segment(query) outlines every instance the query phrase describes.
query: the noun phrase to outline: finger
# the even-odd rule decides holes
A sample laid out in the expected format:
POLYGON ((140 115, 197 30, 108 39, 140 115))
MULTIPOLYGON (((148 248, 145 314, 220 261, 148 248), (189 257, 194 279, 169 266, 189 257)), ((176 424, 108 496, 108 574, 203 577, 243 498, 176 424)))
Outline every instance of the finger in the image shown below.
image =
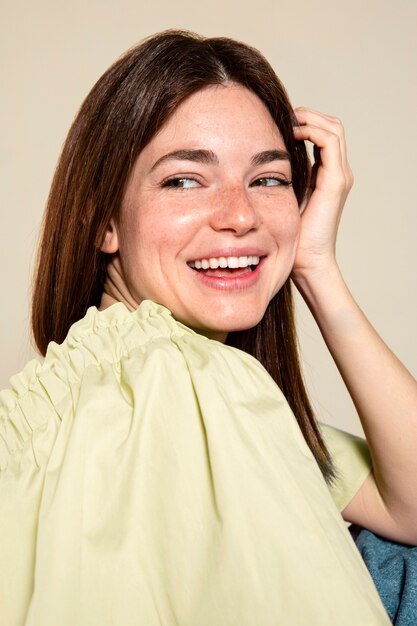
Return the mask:
POLYGON ((311 108, 307 107, 298 107, 294 109, 294 111, 298 119, 300 117, 307 119, 310 118, 311 120, 316 119, 316 121, 322 120, 331 124, 341 122, 337 117, 329 115, 311 108))
POLYGON ((304 125, 299 127, 294 127, 294 135, 297 140, 310 141, 320 149, 320 157, 323 167, 328 171, 340 175, 344 177, 345 173, 343 166, 342 154, 341 149, 340 139, 338 135, 325 129, 310 125, 304 125))
POLYGON ((342 166, 345 172, 346 178, 353 182, 353 175, 348 160, 344 128, 341 122, 338 118, 324 114, 314 110, 303 107, 300 107, 296 112, 297 119, 301 125, 307 125, 309 124, 327 129, 331 132, 338 135, 340 142, 342 166))
POLYGON ((332 126, 325 128, 315 126, 311 124, 304 124, 298 127, 294 127, 295 138, 306 141, 310 141, 322 151, 325 146, 327 136, 330 146, 336 137, 340 154, 337 155, 334 150, 327 151, 326 155, 322 156, 323 165, 330 166, 327 156, 337 159, 335 163, 339 163, 343 173, 347 187, 350 189, 353 183, 353 176, 352 171, 347 160, 346 149, 344 139, 344 135, 332 126))
POLYGON ((295 110, 296 118, 301 125, 311 125, 323 128, 339 136, 342 149, 346 152, 346 146, 344 129, 342 123, 338 118, 327 115, 314 110, 303 107, 301 107, 295 110))
POLYGON ((339 136, 343 166, 345 169, 350 171, 347 155, 347 151, 344 128, 342 123, 338 118, 304 107, 300 107, 295 110, 296 118, 301 125, 311 125, 323 128, 339 136))

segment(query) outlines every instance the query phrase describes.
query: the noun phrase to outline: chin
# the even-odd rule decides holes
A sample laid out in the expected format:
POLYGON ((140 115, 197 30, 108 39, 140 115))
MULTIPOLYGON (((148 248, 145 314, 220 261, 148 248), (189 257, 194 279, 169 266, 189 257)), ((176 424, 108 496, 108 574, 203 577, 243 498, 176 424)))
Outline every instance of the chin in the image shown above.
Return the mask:
POLYGON ((210 317, 207 314, 204 319, 196 320, 191 324, 187 324, 197 332, 211 338, 224 342, 229 333, 234 332, 248 330, 258 324, 264 316, 265 308, 261 311, 254 311, 237 314, 233 311, 228 315, 210 317))

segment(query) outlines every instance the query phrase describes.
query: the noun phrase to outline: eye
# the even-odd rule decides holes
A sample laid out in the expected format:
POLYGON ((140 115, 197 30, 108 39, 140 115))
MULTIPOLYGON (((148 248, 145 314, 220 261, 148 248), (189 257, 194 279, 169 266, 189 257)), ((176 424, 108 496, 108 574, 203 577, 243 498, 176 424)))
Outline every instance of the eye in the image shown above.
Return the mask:
POLYGON ((162 186, 163 187, 178 189, 186 189, 198 187, 200 186, 197 180, 193 178, 187 177, 174 177, 163 181, 162 186))
POLYGON ((275 177, 261 177, 252 182, 251 185, 253 187, 260 186, 264 187, 283 186, 290 186, 291 182, 283 178, 275 177))

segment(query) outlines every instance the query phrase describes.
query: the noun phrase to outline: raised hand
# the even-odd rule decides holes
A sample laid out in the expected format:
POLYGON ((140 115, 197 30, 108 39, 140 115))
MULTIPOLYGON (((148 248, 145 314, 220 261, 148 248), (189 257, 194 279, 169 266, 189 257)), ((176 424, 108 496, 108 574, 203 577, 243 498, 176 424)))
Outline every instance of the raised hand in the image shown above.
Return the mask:
POLYGON ((343 280, 336 262, 335 253, 336 236, 343 207, 353 181, 352 174, 347 159, 343 127, 338 119, 301 107, 295 111, 300 126, 294 129, 296 139, 311 141, 320 157, 313 168, 312 180, 316 174, 315 184, 302 207, 300 239, 292 276, 317 322, 326 343, 342 376, 360 417, 373 460, 373 471, 342 513, 345 519, 394 540, 417 545, 417 489, 415 477, 417 473, 417 385, 415 380, 380 338, 356 303, 343 280))
POLYGON ((310 180, 310 190, 302 206, 302 215, 300 239, 293 270, 293 278, 297 283, 297 278, 306 279, 311 272, 325 271, 331 264, 335 264, 335 246, 338 227, 345 201, 353 183, 353 175, 347 160, 346 146, 343 126, 338 119, 301 106, 294 111, 300 126, 293 128, 296 140, 307 140, 313 142, 316 161, 312 169, 310 180))

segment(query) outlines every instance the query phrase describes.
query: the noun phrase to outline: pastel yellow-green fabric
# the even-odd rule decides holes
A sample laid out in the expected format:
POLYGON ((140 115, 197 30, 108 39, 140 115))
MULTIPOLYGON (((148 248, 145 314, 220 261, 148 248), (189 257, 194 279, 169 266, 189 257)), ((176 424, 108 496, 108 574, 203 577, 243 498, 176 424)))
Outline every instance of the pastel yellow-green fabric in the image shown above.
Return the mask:
POLYGON ((334 461, 335 467, 337 474, 337 480, 331 483, 329 487, 332 496, 339 510, 342 511, 352 499, 371 471, 372 467, 372 463, 369 451, 365 440, 353 435, 349 434, 329 425, 322 424, 322 433, 327 447, 334 461))
POLYGON ((0 397, 0 623, 5 626, 273 626, 381 626, 390 624, 371 580, 284 397, 260 364, 245 353, 200 336, 174 320, 166 308, 145 300, 133 314, 119 303, 100 313, 93 307, 71 330, 63 345, 51 344, 43 365, 32 361, 0 397))

